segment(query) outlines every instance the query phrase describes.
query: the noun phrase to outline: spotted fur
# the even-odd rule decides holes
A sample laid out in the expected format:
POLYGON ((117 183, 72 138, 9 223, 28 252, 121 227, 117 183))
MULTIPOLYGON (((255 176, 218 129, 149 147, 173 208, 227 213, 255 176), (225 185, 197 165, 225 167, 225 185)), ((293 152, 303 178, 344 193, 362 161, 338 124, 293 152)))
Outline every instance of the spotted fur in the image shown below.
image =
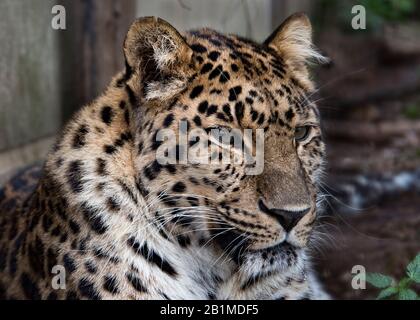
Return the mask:
MULTIPOLYGON (((130 28, 124 46, 126 70, 116 76, 104 94, 78 112, 67 125, 50 154, 36 183, 26 178, 36 176, 32 171, 17 176, 0 194, 0 297, 11 299, 314 299, 327 298, 314 278, 308 254, 316 220, 317 187, 322 170, 324 153, 317 108, 310 99, 314 89, 305 64, 312 58, 321 59, 312 46, 310 24, 305 15, 293 15, 262 44, 207 29, 180 34, 165 21, 154 18, 139 19, 130 28), (245 175, 245 163, 220 165, 160 164, 156 159, 156 152, 162 144, 155 139, 159 128, 177 129, 182 119, 191 128, 265 129, 264 172, 257 176, 245 175), (53 290, 54 268, 57 264, 66 268, 65 289, 53 290), (304 139, 296 140, 296 127, 308 130, 304 139)), ((179 156, 182 151, 178 145, 174 151, 179 156)))

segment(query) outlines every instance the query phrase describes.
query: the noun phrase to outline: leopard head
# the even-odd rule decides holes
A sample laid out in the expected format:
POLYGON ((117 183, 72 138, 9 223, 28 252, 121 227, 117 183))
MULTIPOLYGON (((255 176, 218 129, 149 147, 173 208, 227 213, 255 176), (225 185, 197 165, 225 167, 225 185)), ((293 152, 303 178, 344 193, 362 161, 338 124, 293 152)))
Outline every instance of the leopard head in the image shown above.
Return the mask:
POLYGON ((308 62, 325 59, 313 48, 311 24, 304 14, 295 14, 289 18, 261 44, 233 35, 224 35, 207 28, 181 34, 165 21, 153 17, 139 19, 131 27, 126 38, 124 49, 127 64, 126 77, 130 96, 136 106, 136 144, 138 148, 136 158, 139 183, 147 205, 147 215, 170 237, 201 239, 203 244, 213 244, 232 257, 239 259, 244 252, 265 263, 275 264, 275 256, 287 253, 287 257, 307 247, 317 215, 316 207, 319 181, 324 161, 324 145, 322 141, 319 114, 316 106, 310 99, 314 91, 307 67, 308 62), (233 142, 237 132, 243 141, 237 145, 233 142), (229 139, 218 139, 231 134, 229 139), (213 129, 221 135, 214 135, 213 129), (254 161, 248 161, 250 154, 254 161), (250 135, 241 134, 246 130, 250 135))

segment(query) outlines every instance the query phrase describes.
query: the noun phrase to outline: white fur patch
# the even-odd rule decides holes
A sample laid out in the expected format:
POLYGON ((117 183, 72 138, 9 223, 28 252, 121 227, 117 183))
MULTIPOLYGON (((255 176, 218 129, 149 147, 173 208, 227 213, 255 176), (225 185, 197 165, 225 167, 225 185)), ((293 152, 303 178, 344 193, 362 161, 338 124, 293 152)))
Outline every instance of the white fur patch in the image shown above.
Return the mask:
POLYGON ((179 79, 174 78, 167 82, 163 82, 153 81, 149 83, 146 88, 146 100, 150 100, 155 99, 163 100, 168 99, 174 96, 178 93, 185 88, 186 81, 179 79))

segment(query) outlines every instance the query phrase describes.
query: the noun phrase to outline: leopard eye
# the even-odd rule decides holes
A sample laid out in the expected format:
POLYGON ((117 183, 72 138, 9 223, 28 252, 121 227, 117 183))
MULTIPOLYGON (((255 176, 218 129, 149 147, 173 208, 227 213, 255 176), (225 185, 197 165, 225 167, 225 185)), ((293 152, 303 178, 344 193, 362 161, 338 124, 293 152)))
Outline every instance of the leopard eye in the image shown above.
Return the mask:
POLYGON ((309 135, 311 128, 310 126, 300 126, 302 127, 297 127, 295 130, 295 140, 298 142, 304 141, 309 135))

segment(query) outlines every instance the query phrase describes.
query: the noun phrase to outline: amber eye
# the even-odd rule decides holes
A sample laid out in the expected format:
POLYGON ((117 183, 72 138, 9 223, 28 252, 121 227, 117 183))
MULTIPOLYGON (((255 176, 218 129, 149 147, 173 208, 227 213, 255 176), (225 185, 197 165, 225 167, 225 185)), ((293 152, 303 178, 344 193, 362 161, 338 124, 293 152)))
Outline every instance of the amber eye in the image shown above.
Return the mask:
POLYGON ((297 142, 304 141, 309 135, 311 127, 309 126, 300 126, 302 127, 297 127, 295 130, 295 139, 297 142))

